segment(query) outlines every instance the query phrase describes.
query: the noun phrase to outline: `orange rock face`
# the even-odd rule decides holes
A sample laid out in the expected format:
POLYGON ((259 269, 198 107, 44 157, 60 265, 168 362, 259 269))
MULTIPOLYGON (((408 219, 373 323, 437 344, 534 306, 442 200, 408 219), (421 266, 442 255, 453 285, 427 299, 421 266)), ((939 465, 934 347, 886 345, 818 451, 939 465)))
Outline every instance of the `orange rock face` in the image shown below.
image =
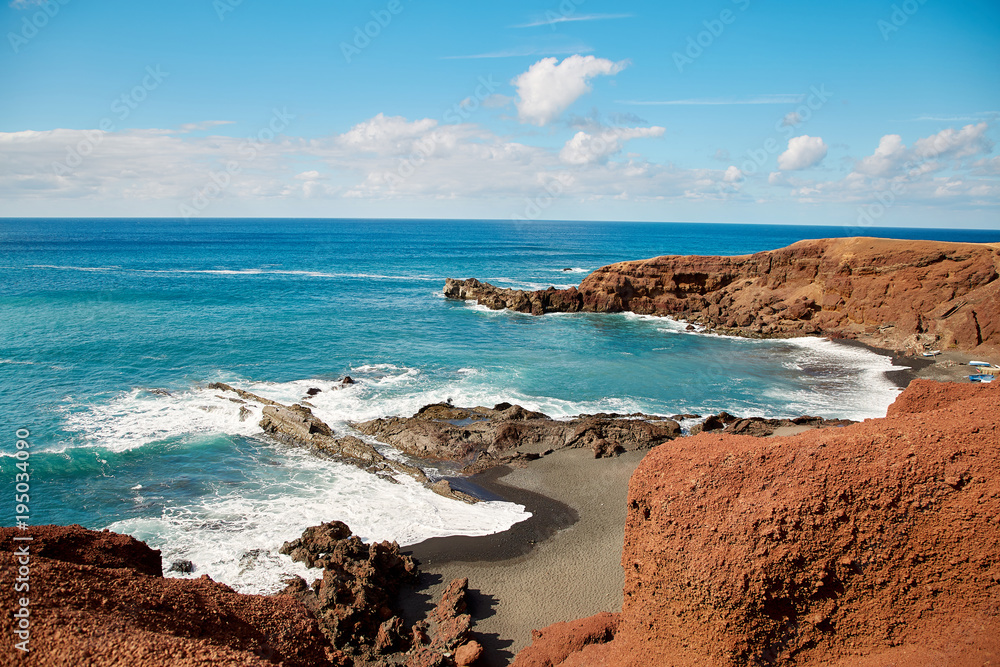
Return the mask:
POLYGON ((530 660, 534 646, 523 651, 517 666, 796 665, 1000 665, 1000 402, 1000 385, 959 385, 916 380, 883 419, 767 440, 707 433, 656 447, 642 462, 630 482, 629 508, 622 562, 626 576, 624 605, 613 641, 562 654, 551 647, 577 639, 554 626, 538 635, 548 643, 544 655, 557 655, 561 660, 530 660))
POLYGON ((803 240, 783 249, 736 257, 672 256, 613 264, 594 271, 578 288, 532 292, 501 290, 477 281, 449 281, 444 293, 454 298, 474 299, 489 308, 507 308, 537 314, 548 312, 633 312, 641 314, 667 315, 750 336, 783 336, 822 333, 854 338, 866 337, 866 342, 896 349, 922 351, 929 348, 954 348, 994 353, 1000 350, 1000 245, 860 238, 803 240))

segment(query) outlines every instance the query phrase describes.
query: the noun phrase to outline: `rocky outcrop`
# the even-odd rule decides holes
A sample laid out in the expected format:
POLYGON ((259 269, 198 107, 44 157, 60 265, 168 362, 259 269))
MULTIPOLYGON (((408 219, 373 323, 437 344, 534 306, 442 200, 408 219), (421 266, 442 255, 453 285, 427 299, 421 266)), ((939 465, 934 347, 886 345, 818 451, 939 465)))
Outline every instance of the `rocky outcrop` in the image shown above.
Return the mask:
POLYGON ((279 551, 312 568, 321 568, 324 574, 310 585, 300 577, 291 578, 283 594, 294 597, 319 619, 320 628, 330 643, 352 658, 356 665, 405 665, 409 667, 441 667, 472 664, 482 651, 482 647, 472 639, 472 617, 467 612, 468 579, 455 579, 445 590, 438 605, 424 618, 408 628, 395 602, 401 587, 417 583, 419 573, 412 558, 401 554, 396 542, 364 543, 343 523, 335 521, 306 529, 301 537, 284 544, 279 551))
POLYGON ((412 457, 462 462, 471 472, 525 457, 529 458, 551 450, 585 447, 593 449, 596 457, 611 456, 618 452, 644 450, 680 436, 680 425, 671 419, 640 414, 628 415, 607 414, 585 415, 569 420, 555 420, 543 414, 526 410, 520 406, 504 403, 491 407, 460 408, 445 404, 427 405, 410 418, 394 417, 378 419, 351 425, 359 431, 391 445, 412 457))
POLYGON ((281 664, 291 667, 331 666, 346 667, 345 657, 328 644, 316 621, 300 603, 286 596, 242 595, 206 577, 195 579, 166 579, 161 576, 160 553, 129 536, 86 530, 79 526, 35 526, 28 529, 0 528, 0 562, 6 572, 15 572, 15 562, 28 562, 30 590, 15 594, 12 584, 1 587, 0 631, 6 639, 5 664, 26 664, 57 667, 130 665, 191 667, 218 664, 270 667, 281 664), (12 647, 19 618, 14 618, 15 598, 29 597, 30 653, 23 655, 12 647), (30 541, 13 541, 14 536, 34 538, 30 541), (28 549, 28 557, 18 550, 28 549))
POLYGON ((301 404, 287 406, 222 383, 214 383, 209 387, 217 390, 234 392, 245 401, 263 404, 262 418, 259 424, 263 431, 275 440, 291 445, 309 448, 321 455, 351 463, 392 482, 394 473, 402 473, 412 477, 440 495, 472 504, 478 502, 478 498, 453 489, 445 479, 432 483, 419 467, 385 457, 371 445, 354 436, 335 437, 333 429, 313 414, 310 408, 301 404))
POLYGON ((279 551, 311 568, 321 568, 324 574, 310 585, 300 577, 290 579, 284 593, 298 600, 318 618, 321 629, 333 646, 354 654, 368 654, 391 653, 408 648, 401 619, 394 613, 393 604, 401 586, 417 582, 417 567, 411 558, 400 554, 398 544, 387 542, 365 544, 342 522, 337 521, 306 529, 301 537, 284 544, 279 551))
POLYGON ((915 380, 882 419, 773 439, 706 433, 653 449, 631 477, 622 564, 626 574, 623 608, 613 638, 581 645, 575 626, 548 628, 517 660, 518 667, 588 666, 883 665, 986 665, 1000 660, 1000 385, 961 385, 915 380))
POLYGON ((473 300, 492 309, 509 309, 538 315, 550 312, 629 312, 668 316, 743 336, 774 337, 823 334, 859 339, 876 346, 918 352, 930 348, 954 348, 995 354, 1000 352, 1000 244, 953 243, 862 238, 804 240, 782 249, 735 257, 671 256, 613 264, 594 271, 576 288, 528 292, 498 288, 475 280, 447 280, 444 292, 450 298, 473 300))
POLYGON ((703 432, 719 432, 740 435, 747 435, 755 437, 769 437, 782 429, 793 429, 797 427, 801 430, 835 427, 842 427, 856 422, 851 420, 804 416, 791 419, 773 419, 758 417, 738 418, 724 411, 716 415, 711 415, 702 422, 691 428, 690 435, 696 435, 703 432))

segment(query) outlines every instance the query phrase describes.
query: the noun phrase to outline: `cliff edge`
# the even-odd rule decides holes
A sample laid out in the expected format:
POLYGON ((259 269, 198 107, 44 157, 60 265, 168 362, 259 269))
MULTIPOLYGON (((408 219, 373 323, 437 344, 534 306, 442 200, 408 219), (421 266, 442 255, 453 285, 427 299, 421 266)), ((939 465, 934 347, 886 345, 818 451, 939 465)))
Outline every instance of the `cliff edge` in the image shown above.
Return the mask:
POLYGON ((856 237, 801 241, 782 249, 741 256, 669 256, 613 264, 594 271, 576 288, 530 292, 498 288, 476 280, 447 280, 444 294, 450 298, 472 300, 492 309, 509 309, 538 315, 550 312, 628 312, 669 316, 743 336, 774 337, 821 334, 862 340, 871 345, 918 353, 928 349, 949 348, 992 354, 1000 353, 1000 244, 949 243, 856 237))

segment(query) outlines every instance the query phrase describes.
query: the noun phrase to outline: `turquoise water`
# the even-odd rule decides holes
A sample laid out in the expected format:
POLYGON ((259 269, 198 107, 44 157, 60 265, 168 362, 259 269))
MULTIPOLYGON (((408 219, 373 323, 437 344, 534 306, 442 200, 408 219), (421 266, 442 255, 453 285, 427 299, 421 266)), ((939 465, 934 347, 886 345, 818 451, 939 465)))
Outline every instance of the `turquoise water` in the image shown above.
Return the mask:
MULTIPOLYGON (((488 534, 525 517, 521 508, 505 502, 469 507, 433 495, 412 483, 396 485, 267 441, 252 418, 241 423, 237 406, 204 386, 222 380, 282 401, 300 401, 309 387, 329 388, 347 373, 359 384, 312 398, 317 413, 342 433, 347 421, 413 412, 426 403, 452 398, 458 405, 515 402, 557 417, 597 411, 671 413, 719 411, 774 416, 818 415, 858 418, 881 416, 897 392, 882 374, 891 364, 885 357, 821 340, 753 341, 686 333, 678 323, 630 315, 555 315, 538 318, 447 301, 440 294, 446 277, 476 277, 517 289, 576 285, 589 271, 611 262, 669 254, 739 254, 780 247, 801 239, 843 235, 839 228, 729 225, 448 221, 308 221, 0 220, 0 445, 3 477, 13 481, 14 430, 31 430, 33 478, 32 523, 74 523, 129 532, 163 550, 165 559, 189 558, 198 569, 246 591, 271 590, 284 572, 299 571, 274 548, 317 522, 341 518, 366 539, 396 539, 405 544, 441 534, 488 534)), ((996 242, 997 232, 873 229, 870 235, 996 242)), ((7 507, 4 524, 13 524, 13 507, 7 507)))

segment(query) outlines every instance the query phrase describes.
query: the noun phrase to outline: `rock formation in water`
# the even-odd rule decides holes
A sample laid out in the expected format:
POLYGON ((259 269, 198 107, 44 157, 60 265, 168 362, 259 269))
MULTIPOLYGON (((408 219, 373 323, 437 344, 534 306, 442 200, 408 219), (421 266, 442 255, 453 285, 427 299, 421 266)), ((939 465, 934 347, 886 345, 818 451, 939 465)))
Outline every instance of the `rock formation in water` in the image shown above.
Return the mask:
POLYGON ((594 271, 576 288, 530 292, 498 288, 474 279, 463 281, 448 279, 444 294, 450 298, 472 300, 492 309, 508 309, 538 315, 550 312, 624 312, 669 316, 722 331, 753 337, 782 337, 812 334, 823 334, 858 339, 876 346, 917 352, 932 348, 954 348, 993 354, 1000 352, 1000 244, 984 244, 889 240, 870 238, 804 240, 782 249, 741 256, 670 256, 613 264, 594 271))
POLYGON ((813 665, 863 666, 984 665, 1000 661, 1000 385, 962 385, 916 380, 900 396, 885 418, 770 440, 705 432, 653 450, 642 462, 630 481, 626 534, 622 559, 626 580, 622 614, 556 625, 536 634, 535 645, 519 654, 516 667, 658 666, 813 665))
POLYGON ((288 406, 223 383, 212 383, 209 388, 220 391, 234 393, 245 402, 262 404, 262 418, 259 424, 263 431, 276 440, 290 445, 308 448, 321 455, 351 463, 392 482, 394 473, 402 473, 412 477, 440 495, 470 503, 479 502, 476 497, 454 490, 445 479, 432 484, 424 472, 418 467, 386 457, 371 445, 354 436, 337 437, 331 427, 314 415, 308 406, 300 404, 288 406))
POLYGON ((470 472, 514 461, 536 458, 543 453, 564 448, 590 447, 598 458, 625 451, 644 450, 680 436, 681 430, 677 422, 667 418, 636 414, 632 415, 602 414, 580 416, 570 420, 555 420, 541 413, 529 411, 520 406, 503 403, 492 408, 480 407, 462 408, 444 404, 427 405, 410 418, 394 417, 377 419, 352 425, 359 431, 391 445, 412 457, 462 462, 470 472))

